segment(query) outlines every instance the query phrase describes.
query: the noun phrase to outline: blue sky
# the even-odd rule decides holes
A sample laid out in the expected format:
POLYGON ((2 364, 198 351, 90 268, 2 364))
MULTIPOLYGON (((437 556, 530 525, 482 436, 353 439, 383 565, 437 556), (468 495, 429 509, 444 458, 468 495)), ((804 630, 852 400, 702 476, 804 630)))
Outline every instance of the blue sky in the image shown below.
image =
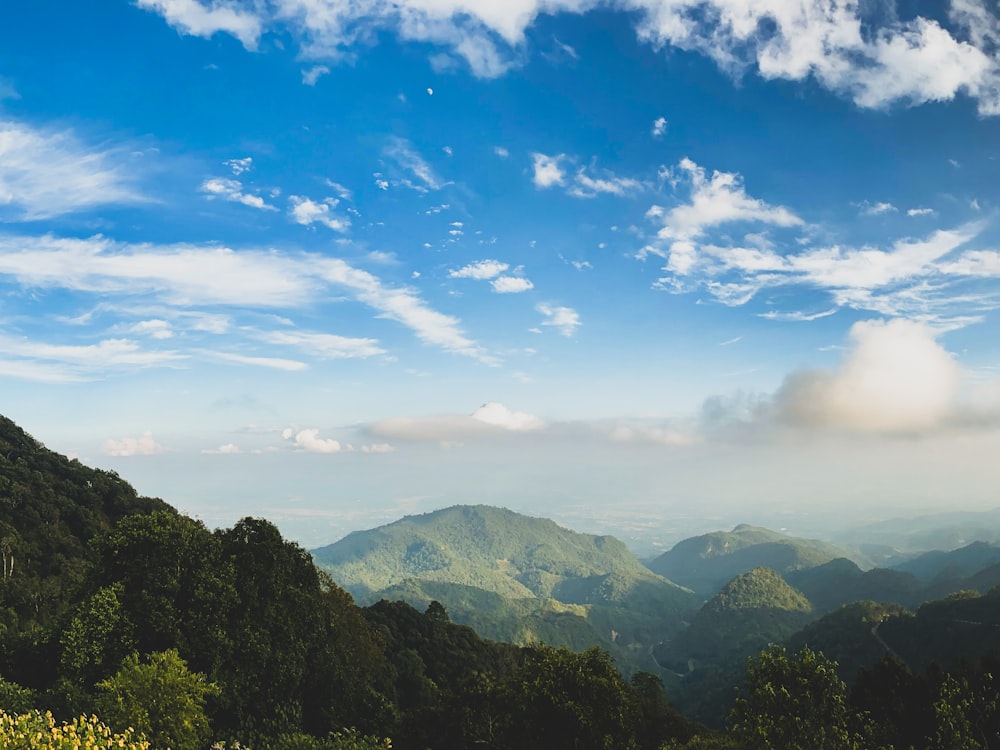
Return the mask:
POLYGON ((946 507, 976 509, 995 506, 1000 422, 1000 180, 1000 16, 981 0, 933 3, 689 0, 406 0, 393 4, 364 0, 142 0, 86 4, 40 0, 0 10, 0 409, 49 446, 120 474, 215 526, 249 513, 268 515, 305 544, 329 542, 351 529, 458 502, 489 502, 609 529, 696 516, 707 524, 798 517, 849 519, 946 507))

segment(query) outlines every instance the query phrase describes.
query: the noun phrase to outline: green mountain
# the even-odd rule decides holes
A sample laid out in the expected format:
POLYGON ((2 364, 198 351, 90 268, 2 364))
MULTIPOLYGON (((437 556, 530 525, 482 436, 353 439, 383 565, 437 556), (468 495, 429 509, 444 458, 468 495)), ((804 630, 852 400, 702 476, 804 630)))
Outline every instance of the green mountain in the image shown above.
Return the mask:
POLYGON ((818 612, 829 612, 847 604, 862 601, 889 602, 910 607, 917 606, 927 598, 923 585, 909 572, 879 568, 863 571, 853 562, 845 558, 839 558, 819 566, 788 571, 783 576, 788 583, 803 593, 818 612))
POLYGON ((933 550, 892 566, 896 570, 910 573, 922 581, 947 580, 970 577, 990 566, 1000 563, 1000 546, 989 542, 977 541, 963 547, 949 551, 933 550))
POLYGON ((821 565, 837 558, 853 558, 856 563, 868 568, 866 559, 821 541, 795 538, 763 528, 743 524, 736 527, 730 532, 721 531, 694 537, 681 541, 670 550, 649 563, 649 568, 654 572, 706 596, 712 596, 734 577, 758 567, 767 567, 780 573, 821 565))
POLYGON ((687 628, 667 647, 658 648, 657 658, 663 655, 675 661, 679 657, 684 661, 692 660, 717 663, 735 657, 743 658, 758 652, 772 642, 780 642, 798 630, 813 617, 813 608, 807 598, 787 584, 776 571, 764 567, 758 567, 733 579, 698 611, 687 628))
POLYGON ((695 594, 647 570, 617 538, 574 533, 549 520, 525 516, 505 509, 485 506, 457 506, 422 515, 407 517, 386 526, 350 534, 341 541, 313 551, 315 562, 363 603, 396 598, 422 608, 435 599, 445 605, 455 622, 472 625, 485 637, 516 643, 542 642, 579 648, 599 644, 612 650, 619 659, 647 666, 649 646, 679 629, 682 622, 698 605, 695 594))

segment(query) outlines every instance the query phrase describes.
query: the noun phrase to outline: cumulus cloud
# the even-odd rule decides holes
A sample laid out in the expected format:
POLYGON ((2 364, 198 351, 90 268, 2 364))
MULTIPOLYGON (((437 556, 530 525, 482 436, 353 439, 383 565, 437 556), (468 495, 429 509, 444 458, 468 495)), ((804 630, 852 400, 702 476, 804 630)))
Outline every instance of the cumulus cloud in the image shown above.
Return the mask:
POLYGON ((564 154, 551 156, 536 152, 532 154, 533 178, 534 185, 540 189, 546 189, 558 185, 565 185, 566 172, 560 164, 566 158, 564 154))
POLYGON ((318 223, 334 231, 345 232, 350 226, 350 221, 345 218, 333 216, 331 212, 340 202, 336 199, 328 198, 321 202, 316 202, 306 197, 291 195, 289 199, 290 208, 289 213, 297 223, 306 226, 318 223))
MULTIPOLYGON (((990 274, 989 250, 959 250, 983 231, 985 223, 972 223, 953 229, 935 231, 925 238, 902 238, 885 247, 814 246, 809 232, 777 242, 766 235, 753 231, 736 237, 730 224, 748 223, 769 225, 773 231, 803 227, 805 222, 788 207, 772 205, 747 193, 738 174, 715 172, 710 178, 702 168, 685 158, 679 169, 689 176, 690 195, 673 208, 653 205, 646 216, 659 225, 658 243, 648 244, 634 256, 642 261, 654 255, 666 258, 664 273, 653 286, 676 294, 704 290, 720 304, 742 306, 767 289, 793 287, 825 293, 836 309, 846 307, 890 317, 917 317, 943 324, 947 319, 973 321, 986 311, 1000 307, 1000 296, 987 290, 970 288, 972 278, 990 274)), ((813 313, 798 311, 764 313, 764 317, 805 316, 813 313)))
POLYGON ((660 138, 666 134, 668 125, 666 118, 661 116, 654 120, 652 127, 651 133, 653 137, 660 138))
POLYGON ((93 148, 85 144, 71 131, 43 130, 13 121, 0 121, 0 220, 4 219, 4 207, 10 207, 13 218, 31 221, 48 218, 110 204, 139 202, 143 199, 133 185, 134 179, 125 167, 125 151, 93 148))
POLYGON ((663 228, 657 233, 661 239, 688 242, 702 236, 707 229, 732 222, 751 222, 786 227, 800 226, 805 222, 784 206, 772 206, 763 200, 749 196, 744 187, 740 175, 716 170, 709 177, 705 169, 688 158, 683 158, 677 167, 686 174, 690 187, 689 201, 663 213, 657 210, 652 210, 652 218, 662 217, 663 228))
MULTIPOLYGON (((792 3, 782 0, 735 3, 724 0, 620 0, 612 6, 633 18, 639 39, 659 48, 677 48, 703 54, 736 78, 752 70, 764 79, 815 80, 819 85, 866 108, 882 108, 897 102, 915 105, 932 101, 948 101, 963 92, 977 101, 982 114, 1000 114, 997 50, 1000 28, 995 11, 980 0, 952 1, 948 13, 951 30, 944 28, 939 20, 920 16, 901 21, 893 12, 876 19, 864 3, 811 0, 792 3)), ((139 6, 158 13, 180 32, 207 38, 217 32, 229 33, 253 50, 265 28, 291 33, 305 59, 338 61, 350 57, 353 49, 377 37, 377 30, 394 31, 400 38, 436 45, 431 62, 436 69, 448 69, 459 58, 479 77, 498 77, 524 59, 525 33, 540 14, 585 13, 601 4, 596 0, 514 0, 502 3, 455 0, 402 0, 393 4, 366 0, 348 3, 337 0, 276 0, 254 4, 220 0, 139 0, 139 6)))
POLYGON ((579 314, 573 308, 562 306, 556 306, 545 303, 539 303, 535 309, 545 317, 540 325, 553 327, 563 336, 570 337, 574 335, 575 331, 581 324, 579 314))
POLYGON ((255 49, 262 31, 263 20, 252 11, 239 9, 238 3, 211 0, 206 7, 198 0, 137 0, 137 6, 161 14, 169 24, 185 34, 208 38, 219 32, 228 33, 240 40, 247 49, 255 49))
POLYGON ((539 417, 525 412, 513 411, 502 404, 495 402, 488 402, 472 413, 472 419, 490 425, 513 431, 532 431, 541 429, 546 425, 539 417))
POLYGON ((534 284, 529 280, 522 277, 502 276, 490 282, 494 292, 505 294, 524 292, 534 288, 534 284))
POLYGON ((104 452, 111 456, 122 457, 128 457, 144 455, 152 455, 162 453, 165 449, 155 441, 152 433, 148 431, 137 437, 126 437, 119 439, 108 439, 103 442, 104 452))
MULTIPOLYGON (((313 428, 300 430, 293 435, 289 434, 285 439, 291 439, 295 449, 305 452, 314 453, 332 454, 341 452, 343 448, 340 442, 334 439, 319 438, 319 429, 313 428)), ((287 429, 284 434, 289 432, 287 429)))
POLYGON ((243 192, 243 186, 241 182, 235 179, 219 178, 211 178, 206 180, 201 184, 200 189, 209 198, 221 198, 228 201, 235 202, 254 208, 268 210, 278 210, 273 206, 266 203, 260 196, 243 192))
POLYGON ((932 330, 924 324, 901 319, 887 321, 876 320, 856 323, 850 330, 851 348, 836 370, 830 371, 802 371, 790 375, 776 395, 774 402, 779 419, 798 425, 866 432, 908 433, 929 431, 943 426, 953 414, 961 382, 961 369, 952 356, 937 341, 932 330))

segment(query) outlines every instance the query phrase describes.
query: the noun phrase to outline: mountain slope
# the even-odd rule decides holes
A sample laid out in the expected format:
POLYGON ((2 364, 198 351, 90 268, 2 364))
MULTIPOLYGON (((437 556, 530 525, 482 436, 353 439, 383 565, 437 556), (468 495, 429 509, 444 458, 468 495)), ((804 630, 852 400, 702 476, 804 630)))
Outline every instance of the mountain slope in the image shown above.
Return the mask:
POLYGON ((647 565, 656 573, 707 596, 714 594, 733 578, 758 567, 765 567, 782 572, 817 566, 838 558, 855 558, 855 562, 866 566, 867 561, 842 549, 821 541, 795 538, 763 528, 742 524, 727 532, 721 531, 685 539, 647 565))
POLYGON ((376 529, 352 533, 339 542, 313 551, 315 561, 362 603, 396 597, 420 607, 435 599, 445 604, 454 621, 475 626, 484 636, 514 642, 540 641, 579 648, 598 644, 612 650, 621 660, 644 664, 649 646, 679 629, 684 618, 698 606, 695 594, 647 570, 617 538, 572 532, 547 519, 535 518, 488 506, 457 506, 406 518, 376 529))
POLYGON ((91 468, 49 450, 8 419, 0 417, 0 572, 4 584, 0 590, 0 624, 23 628, 46 621, 64 605, 73 588, 81 581, 91 558, 88 542, 96 536, 112 529, 117 521, 127 515, 170 509, 167 504, 159 500, 139 496, 133 488, 114 473, 91 468))

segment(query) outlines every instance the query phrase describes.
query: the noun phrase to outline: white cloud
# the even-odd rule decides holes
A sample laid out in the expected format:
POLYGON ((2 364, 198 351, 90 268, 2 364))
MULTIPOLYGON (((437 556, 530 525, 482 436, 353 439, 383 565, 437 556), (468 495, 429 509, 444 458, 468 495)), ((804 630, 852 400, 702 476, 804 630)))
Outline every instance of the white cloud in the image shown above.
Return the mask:
POLYGON ((708 178, 704 169, 688 158, 683 158, 678 167, 687 174, 691 187, 689 202, 678 206, 662 215, 663 227, 659 232, 659 237, 666 240, 689 241, 702 236, 707 229, 731 222, 751 222, 769 224, 781 227, 801 226, 804 222, 788 208, 781 206, 773 206, 760 199, 754 198, 747 194, 738 174, 715 171, 708 178))
POLYGON ((376 443, 374 444, 367 444, 360 447, 361 452, 373 454, 385 454, 395 452, 396 449, 389 443, 376 443))
POLYGON ((609 173, 602 177, 595 178, 587 175, 584 169, 580 168, 574 176, 573 183, 567 191, 569 195, 581 198, 593 198, 601 194, 607 194, 621 196, 641 190, 645 187, 640 181, 630 178, 618 177, 609 173))
POLYGON ((304 362, 282 358, 242 355, 229 352, 215 352, 211 355, 220 360, 240 364, 257 366, 289 372, 301 371, 309 368, 304 362))
POLYGON ((259 333, 260 340, 273 344, 296 347, 304 351, 324 359, 367 358, 387 353, 378 344, 377 339, 363 338, 352 338, 332 334, 297 331, 273 331, 259 333))
POLYGON ((306 197, 291 195, 289 199, 290 208, 289 213, 297 223, 306 226, 316 223, 321 224, 334 231, 345 232, 350 226, 350 221, 345 218, 335 217, 330 211, 338 205, 338 200, 330 198, 318 203, 306 197))
POLYGON ((318 429, 313 428, 300 431, 294 434, 293 444, 295 448, 304 452, 330 454, 342 452, 343 448, 340 442, 334 439, 328 439, 320 438, 318 429))
POLYGON ((654 120, 652 127, 651 133, 654 137, 659 138, 665 135, 667 131, 668 125, 666 118, 661 116, 654 120))
POLYGON ((355 294, 356 298, 379 312, 379 316, 394 320, 411 329, 420 341, 438 346, 448 351, 477 359, 485 364, 496 365, 498 360, 463 333, 457 319, 433 310, 412 289, 385 287, 378 278, 364 271, 355 269, 340 259, 326 259, 316 265, 325 280, 349 288, 355 294))
POLYGON ((503 147, 497 146, 494 149, 495 156, 496 155, 502 159, 506 159, 509 158, 509 150, 503 147))
POLYGON ((533 182, 538 189, 545 189, 557 185, 564 185, 566 175, 560 163, 567 158, 562 154, 550 156, 536 152, 532 154, 533 174, 533 182))
POLYGON ((244 193, 242 183, 238 180, 223 178, 210 178, 203 182, 199 189, 209 198, 220 197, 228 201, 236 202, 254 208, 268 210, 278 210, 273 206, 268 204, 258 195, 244 193))
POLYGON ((324 65, 316 65, 302 71, 302 83, 307 86, 314 87, 320 77, 330 73, 330 69, 324 65))
POLYGON ((485 280, 494 278, 509 269, 509 264, 491 259, 487 259, 474 262, 459 269, 450 271, 449 278, 464 278, 480 280, 485 280))
POLYGON ((399 168, 415 177, 419 183, 414 183, 409 179, 400 180, 400 184, 420 192, 426 192, 430 190, 439 190, 444 184, 431 167, 423 158, 410 142, 402 138, 392 137, 384 151, 385 155, 394 161, 399 168))
POLYGON ((514 411, 497 402, 487 402, 470 414, 462 415, 449 415, 415 418, 400 417, 383 420, 368 426, 365 430, 373 436, 401 441, 428 441, 451 447, 477 438, 488 439, 512 434, 537 433, 545 429, 546 425, 539 417, 526 412, 514 411))
POLYGON ((155 441, 152 433, 148 431, 137 437, 126 437, 119 439, 106 439, 103 444, 104 451, 110 456, 123 457, 129 457, 143 455, 154 455, 164 452, 164 448, 155 441))
POLYGON ((219 446, 213 449, 202 449, 201 454, 218 455, 233 455, 242 453, 242 450, 236 444, 228 443, 219 446))
POLYGON ((581 324, 578 313, 574 309, 563 306, 554 306, 540 302, 535 309, 545 317, 540 325, 555 327, 560 334, 567 337, 573 336, 576 330, 581 324))
POLYGON ((130 331, 137 334, 146 335, 159 340, 172 338, 174 334, 168 321, 156 319, 141 321, 131 326, 130 331))
POLYGON ((85 210, 102 205, 139 202, 143 200, 132 184, 133 180, 124 167, 124 150, 100 150, 86 146, 70 131, 57 132, 37 129, 12 121, 0 121, 0 221, 4 206, 12 207, 15 219, 37 220, 85 210))
POLYGON ((869 432, 923 432, 941 427, 953 413, 961 379, 960 367, 951 356, 935 339, 933 331, 923 324, 896 318, 887 322, 878 320, 855 323, 850 332, 853 347, 835 371, 805 371, 790 375, 774 398, 778 416, 783 420, 810 427, 822 427, 869 432))
MULTIPOLYGON (((863 107, 881 108, 897 102, 912 104, 949 100, 964 92, 977 101, 981 114, 1000 114, 1000 97, 997 92, 998 64, 995 54, 1000 29, 995 12, 979 0, 955 0, 948 12, 951 32, 937 20, 919 16, 901 21, 893 11, 876 16, 862 3, 827 0, 759 0, 749 3, 726 0, 619 0, 612 6, 634 18, 638 37, 656 47, 686 49, 706 56, 735 78, 752 68, 764 79, 811 80, 863 107)), ((353 49, 376 38, 380 30, 389 30, 405 40, 431 43, 436 48, 429 62, 439 71, 453 67, 457 57, 478 77, 497 77, 525 59, 525 32, 540 14, 583 13, 601 5, 597 0, 515 0, 471 3, 466 0, 401 0, 392 4, 370 0, 277 0, 253 4, 253 11, 235 3, 218 0, 206 5, 196 0, 139 0, 139 6, 157 12, 182 33, 207 37, 219 31, 233 34, 252 50, 265 29, 291 33, 304 59, 349 60, 353 49)))
POLYGON ((498 293, 519 293, 527 291, 534 287, 533 283, 529 280, 521 277, 502 276, 495 279, 491 282, 493 290, 498 293))
POLYGON ((329 187, 334 190, 340 199, 349 201, 353 199, 353 194, 351 190, 345 186, 329 179, 327 179, 323 182, 329 187))
POLYGON ((876 216, 888 213, 896 212, 897 208, 893 204, 886 202, 879 202, 871 203, 866 201, 860 205, 862 214, 866 216, 876 216))
POLYGON ((224 165, 229 167, 235 176, 239 176, 249 171, 253 168, 253 162, 252 157, 241 158, 228 160, 223 162, 224 165))
POLYGON ((544 428, 545 424, 539 417, 525 412, 513 411, 502 404, 495 402, 488 402, 472 413, 472 418, 480 422, 512 431, 532 431, 544 428))
POLYGON ((912 208, 907 211, 907 215, 911 217, 932 215, 935 213, 933 209, 921 207, 922 208, 912 208))
POLYGON ((208 38, 218 32, 225 32, 237 38, 249 49, 255 49, 262 31, 263 20, 252 12, 240 10, 235 3, 212 0, 207 8, 198 0, 137 0, 137 6, 161 14, 169 24, 185 34, 208 38))

